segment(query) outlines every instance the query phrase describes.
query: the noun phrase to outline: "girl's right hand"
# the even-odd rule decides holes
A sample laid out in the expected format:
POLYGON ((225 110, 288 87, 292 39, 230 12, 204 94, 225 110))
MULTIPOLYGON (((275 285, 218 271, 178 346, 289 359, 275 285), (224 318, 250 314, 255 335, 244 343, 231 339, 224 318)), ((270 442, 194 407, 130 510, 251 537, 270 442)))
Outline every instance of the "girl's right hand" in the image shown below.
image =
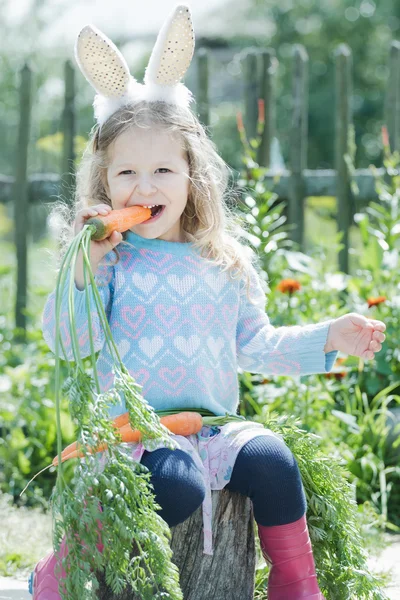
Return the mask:
MULTIPOLYGON (((89 258, 92 272, 95 276, 98 268, 103 257, 122 241, 122 234, 115 231, 107 238, 100 241, 91 240, 89 258)), ((92 217, 99 215, 106 215, 110 213, 112 209, 109 205, 102 204, 91 207, 85 207, 77 213, 74 224, 74 232, 76 236, 83 228, 87 220, 92 217)), ((80 290, 84 289, 83 255, 81 249, 78 254, 75 271, 75 281, 76 287, 80 290)))
MULTIPOLYGON (((104 256, 108 253, 123 240, 122 233, 115 231, 107 238, 100 241, 91 240, 90 249, 90 264, 96 269, 104 256)), ((98 216, 104 216, 110 213, 112 209, 109 205, 103 204, 87 207, 86 207, 79 211, 76 216, 74 224, 74 232, 76 236, 83 228, 87 220, 92 217, 98 216)))

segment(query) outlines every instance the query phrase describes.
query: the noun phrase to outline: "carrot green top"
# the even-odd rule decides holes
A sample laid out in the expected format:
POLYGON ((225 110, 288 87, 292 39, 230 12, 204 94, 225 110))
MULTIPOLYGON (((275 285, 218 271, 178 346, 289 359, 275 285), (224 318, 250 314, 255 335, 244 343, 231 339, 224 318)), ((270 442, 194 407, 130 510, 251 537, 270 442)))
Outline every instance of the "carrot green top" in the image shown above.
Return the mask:
MULTIPOLYGON (((115 265, 115 255, 111 252, 103 260, 95 277, 113 336, 123 362, 134 378, 142 387, 142 394, 156 410, 191 407, 205 408, 217 415, 236 413, 239 400, 238 369, 268 376, 276 374, 294 376, 329 372, 332 368, 338 352, 323 353, 331 320, 305 326, 273 327, 265 311, 265 294, 252 270, 251 302, 247 297, 245 281, 234 278, 201 256, 191 243, 170 242, 158 239, 145 239, 129 231, 125 240, 119 244, 120 261, 115 265)), ((100 352, 97 363, 101 392, 108 390, 113 384, 112 362, 92 296, 91 299, 92 330, 94 334, 95 350, 100 352)), ((90 353, 85 292, 74 288, 75 314, 82 358, 90 353)), ((55 290, 48 297, 43 314, 43 335, 51 350, 55 351, 55 290)), ((61 334, 68 360, 72 360, 67 314, 67 290, 63 293, 61 334)), ((121 406, 110 406, 110 417, 115 416, 127 410, 121 397, 121 406)))

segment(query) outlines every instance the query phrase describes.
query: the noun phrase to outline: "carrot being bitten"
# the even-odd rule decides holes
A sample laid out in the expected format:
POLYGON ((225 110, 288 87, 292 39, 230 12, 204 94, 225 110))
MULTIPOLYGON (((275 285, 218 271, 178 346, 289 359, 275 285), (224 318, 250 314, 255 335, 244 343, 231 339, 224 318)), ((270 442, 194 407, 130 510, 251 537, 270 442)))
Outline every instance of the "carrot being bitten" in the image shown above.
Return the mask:
POLYGON ((152 212, 150 208, 137 205, 117 210, 112 210, 108 215, 92 217, 86 221, 86 225, 90 225, 95 227, 92 233, 91 238, 96 241, 100 241, 110 236, 115 230, 121 233, 130 229, 133 225, 141 223, 151 218, 152 212))

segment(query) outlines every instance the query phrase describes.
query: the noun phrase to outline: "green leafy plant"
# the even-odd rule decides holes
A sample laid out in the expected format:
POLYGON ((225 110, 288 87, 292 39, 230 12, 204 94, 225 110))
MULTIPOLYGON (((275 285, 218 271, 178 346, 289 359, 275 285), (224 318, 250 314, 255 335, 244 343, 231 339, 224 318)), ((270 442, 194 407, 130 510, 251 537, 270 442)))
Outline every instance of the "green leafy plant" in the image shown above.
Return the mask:
POLYGON ((265 177, 268 169, 259 165, 257 161, 258 149, 261 143, 261 138, 264 126, 263 116, 264 112, 264 104, 260 99, 257 127, 257 137, 249 141, 246 135, 241 114, 237 113, 237 124, 243 150, 242 160, 244 167, 237 182, 237 186, 242 200, 237 209, 246 220, 246 237, 248 242, 258 254, 263 271, 273 277, 277 270, 277 264, 282 256, 290 251, 295 245, 289 237, 289 233, 292 227, 286 223, 285 204, 279 200, 278 196, 268 188, 265 177))
POLYGON ((110 330, 102 303, 90 265, 89 254, 91 236, 95 230, 94 225, 86 225, 72 242, 64 257, 58 277, 56 291, 56 330, 55 353, 56 417, 58 438, 58 477, 52 496, 54 548, 58 557, 64 535, 70 552, 61 563, 67 574, 61 592, 64 598, 88 596, 87 583, 91 581, 93 593, 98 589, 98 583, 93 573, 105 567, 106 580, 115 593, 120 593, 128 583, 144 598, 162 598, 167 592, 172 599, 182 598, 177 568, 171 561, 172 552, 169 546, 170 532, 168 526, 156 512, 157 508, 149 480, 150 475, 145 467, 133 461, 116 442, 120 439, 108 416, 109 405, 120 402, 119 391, 124 393, 131 426, 141 431, 144 439, 158 439, 171 449, 177 447, 154 411, 140 393, 141 387, 136 383, 122 363, 110 330), (60 346, 67 357, 60 334, 61 302, 62 292, 68 281, 69 324, 74 362, 62 389, 68 396, 71 416, 78 428, 78 441, 82 446, 85 456, 76 469, 73 488, 67 484, 63 476, 60 406, 60 346), (80 354, 74 315, 74 283, 76 261, 79 251, 83 252, 85 292, 91 353, 92 374, 87 373, 80 354), (114 364, 115 387, 101 394, 97 372, 91 321, 89 279, 99 315, 114 364), (98 455, 92 453, 100 441, 107 443, 107 460, 101 465, 98 455), (102 526, 102 534, 107 541, 102 553, 96 548, 99 519, 102 526), (132 539, 138 550, 137 560, 130 560, 132 539), (99 516, 99 501, 104 509, 99 516), (88 549, 82 553, 82 544, 88 549))
MULTIPOLYGON (((383 600, 387 598, 382 588, 384 581, 381 577, 370 574, 367 562, 367 555, 361 535, 357 505, 353 488, 347 480, 344 461, 339 456, 329 455, 322 451, 320 437, 299 428, 295 418, 290 416, 267 412, 261 418, 254 418, 276 433, 280 435, 295 457, 300 470, 307 500, 307 520, 314 554, 319 585, 325 596, 331 600, 349 600, 353 598, 369 600, 383 600)), ((264 578, 264 587, 259 580, 257 598, 263 598, 261 594, 266 583, 264 578)))
MULTIPOLYGON (((48 509, 48 502, 54 483, 53 476, 47 472, 40 475, 39 479, 20 497, 28 476, 43 469, 50 461, 55 451, 56 439, 54 385, 54 356, 49 350, 39 329, 28 329, 26 344, 18 343, 14 340, 18 330, 11 328, 4 316, 0 316, 0 464, 0 492, 12 494, 16 505, 40 506, 44 509, 48 509)), ((73 424, 68 411, 67 402, 63 399, 60 407, 63 441, 68 444, 73 435, 73 424)), ((71 468, 67 467, 65 474, 66 479, 70 480, 72 476, 71 468)), ((61 366, 62 375, 66 377, 67 369, 63 360, 61 366)))
POLYGON ((342 422, 346 433, 346 446, 343 450, 342 455, 347 461, 347 467, 354 476, 357 487, 357 496, 360 502, 371 501, 378 511, 384 518, 387 527, 396 531, 400 531, 400 527, 393 524, 388 520, 388 505, 391 492, 393 488, 395 492, 395 497, 392 502, 393 506, 390 517, 397 521, 395 513, 399 498, 400 469, 395 451, 400 445, 400 424, 395 426, 393 433, 398 439, 392 446, 388 445, 387 440, 393 415, 388 406, 394 402, 400 405, 400 397, 390 393, 393 389, 399 387, 397 382, 381 390, 370 402, 365 392, 362 392, 358 384, 355 385, 354 394, 349 395, 345 398, 346 404, 344 411, 335 410, 331 412, 342 422), (397 490, 393 486, 397 481, 397 490))
MULTIPOLYGON (((282 423, 288 423, 289 415, 302 426, 302 432, 291 424, 280 429, 275 422, 270 422, 270 428, 285 434, 284 439, 298 460, 308 500, 308 520, 319 571, 319 579, 328 598, 385 598, 381 588, 383 581, 370 575, 366 563, 366 551, 362 541, 360 512, 357 508, 357 502, 373 516, 378 527, 393 526, 389 521, 388 500, 392 482, 387 485, 386 477, 396 478, 398 470, 385 463, 386 457, 384 447, 391 388, 382 390, 368 410, 359 412, 358 439, 349 436, 348 425, 355 422, 354 408, 349 401, 349 388, 352 399, 354 387, 365 384, 365 373, 373 370, 361 361, 349 358, 349 362, 342 359, 332 374, 307 376, 307 384, 303 383, 304 378, 268 377, 240 372, 241 399, 241 414, 251 415, 255 420, 264 422, 274 410, 282 423), (321 452, 312 451, 312 435, 316 430, 326 442, 321 445, 321 452), (376 474, 379 485, 363 467, 369 459, 377 466, 376 474), (327 381, 328 375, 333 378, 332 382, 327 381)), ((268 315, 275 326, 316 322, 339 316, 357 308, 349 308, 349 290, 357 289, 349 275, 327 273, 320 247, 312 257, 297 251, 288 243, 288 248, 279 253, 275 247, 274 260, 267 265, 269 277, 273 266, 268 299, 268 315)), ((255 162, 255 153, 252 149, 258 147, 258 141, 247 142, 240 115, 238 125, 244 147, 246 170, 243 182, 260 190, 258 177, 262 177, 262 171, 255 162)), ((257 598, 266 588, 266 573, 263 569, 257 576, 257 598)), ((333 245, 337 252, 341 246, 339 234, 333 245)), ((259 237, 263 230, 256 225, 252 233, 259 237)), ((266 210, 264 196, 256 207, 266 210)), ((380 374, 382 384, 388 374, 387 369, 380 374)))
MULTIPOLYGON (((384 176, 380 175, 373 164, 370 168, 375 178, 375 187, 379 197, 379 202, 371 201, 363 213, 356 213, 354 217, 361 233, 362 251, 358 257, 360 268, 349 289, 350 301, 359 302, 361 298, 367 303, 370 314, 376 313, 376 317, 384 321, 387 327, 385 351, 377 356, 377 371, 389 377, 389 381, 393 382, 400 379, 400 373, 398 357, 398 341, 400 296, 397 281, 397 275, 400 264, 400 227, 399 223, 400 211, 400 152, 390 152, 387 130, 383 126, 382 135, 384 154, 383 162, 385 169, 384 176)), ((378 392, 377 388, 373 389, 372 380, 369 384, 373 393, 378 392)))

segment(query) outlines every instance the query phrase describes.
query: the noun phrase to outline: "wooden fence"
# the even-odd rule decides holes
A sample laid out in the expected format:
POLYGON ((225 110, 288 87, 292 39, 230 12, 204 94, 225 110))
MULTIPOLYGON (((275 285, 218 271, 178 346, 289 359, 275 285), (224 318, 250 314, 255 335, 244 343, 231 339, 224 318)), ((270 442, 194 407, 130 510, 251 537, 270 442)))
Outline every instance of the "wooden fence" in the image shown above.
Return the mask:
MULTIPOLYGON (((258 99, 263 97, 265 109, 265 127, 257 158, 260 165, 267 168, 266 179, 279 196, 287 201, 288 222, 294 226, 291 236, 302 248, 304 239, 304 199, 309 196, 337 196, 337 229, 343 232, 343 247, 338 256, 339 270, 349 273, 349 231, 353 221, 354 200, 350 184, 351 176, 357 182, 359 190, 357 201, 359 208, 376 197, 374 177, 368 169, 360 169, 351 174, 345 157, 348 153, 352 121, 351 99, 352 95, 352 55, 349 46, 342 44, 336 49, 335 142, 335 170, 307 170, 308 116, 308 57, 306 49, 300 45, 294 46, 292 77, 292 117, 290 127, 290 146, 289 169, 278 174, 270 168, 270 149, 275 130, 274 64, 275 54, 273 49, 249 49, 243 52, 245 123, 248 136, 255 136, 258 111, 258 99)), ((75 70, 68 60, 65 64, 65 94, 62 125, 64 136, 62 175, 52 174, 27 177, 27 163, 31 107, 31 72, 27 64, 21 69, 20 86, 20 116, 15 171, 15 178, 0 176, 0 202, 13 202, 15 211, 15 242, 17 258, 17 283, 15 313, 15 325, 25 331, 26 327, 25 309, 27 301, 27 241, 29 204, 46 201, 51 202, 63 189, 70 190, 73 186, 75 115, 75 70)), ((385 119, 392 149, 400 149, 400 42, 393 41, 390 49, 388 85, 385 102, 385 119)), ((202 123, 208 126, 210 109, 208 94, 209 70, 209 51, 201 47, 194 56, 197 63, 196 99, 198 115, 202 123)))

